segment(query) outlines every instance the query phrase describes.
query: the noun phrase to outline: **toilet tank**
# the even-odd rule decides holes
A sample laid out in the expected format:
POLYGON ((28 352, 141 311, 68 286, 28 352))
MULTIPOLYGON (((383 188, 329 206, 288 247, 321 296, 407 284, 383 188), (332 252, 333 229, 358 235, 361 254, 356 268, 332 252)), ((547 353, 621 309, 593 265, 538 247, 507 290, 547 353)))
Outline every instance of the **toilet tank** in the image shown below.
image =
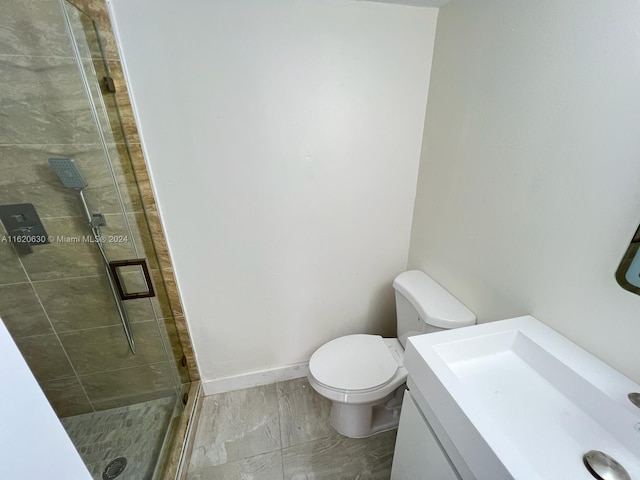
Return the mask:
POLYGON ((405 347, 408 336, 473 325, 477 322, 475 314, 424 272, 417 270, 411 270, 398 275, 392 284, 395 290, 397 321, 397 336, 403 347, 405 347))

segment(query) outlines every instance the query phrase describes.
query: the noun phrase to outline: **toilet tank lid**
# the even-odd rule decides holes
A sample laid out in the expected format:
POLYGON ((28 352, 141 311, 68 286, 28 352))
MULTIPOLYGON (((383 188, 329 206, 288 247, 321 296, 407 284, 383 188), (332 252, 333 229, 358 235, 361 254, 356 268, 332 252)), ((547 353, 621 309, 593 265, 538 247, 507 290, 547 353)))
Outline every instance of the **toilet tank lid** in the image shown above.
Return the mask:
POLYGON ((425 323, 441 328, 449 329, 473 325, 477 322, 475 314, 432 278, 422 271, 416 270, 410 270, 402 273, 396 277, 393 283, 394 289, 405 297, 411 304, 425 323))

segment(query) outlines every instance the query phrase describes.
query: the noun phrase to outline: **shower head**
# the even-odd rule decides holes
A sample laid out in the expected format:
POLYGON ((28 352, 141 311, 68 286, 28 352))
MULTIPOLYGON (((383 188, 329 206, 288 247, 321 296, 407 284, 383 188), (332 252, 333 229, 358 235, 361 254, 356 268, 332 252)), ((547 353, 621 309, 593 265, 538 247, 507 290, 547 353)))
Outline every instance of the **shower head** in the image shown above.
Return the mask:
POLYGON ((59 177, 62 182, 66 187, 81 191, 89 185, 79 172, 79 171, 73 159, 69 158, 49 158, 49 163, 50 165, 59 177))

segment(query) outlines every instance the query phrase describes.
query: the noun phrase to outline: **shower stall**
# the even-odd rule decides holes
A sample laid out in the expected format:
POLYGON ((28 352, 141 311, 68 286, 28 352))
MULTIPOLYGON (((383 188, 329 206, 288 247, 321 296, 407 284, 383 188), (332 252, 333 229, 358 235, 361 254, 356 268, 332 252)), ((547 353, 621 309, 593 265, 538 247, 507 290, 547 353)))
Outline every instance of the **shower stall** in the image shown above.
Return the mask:
POLYGON ((27 2, 0 0, 0 185, 0 315, 94 479, 159 479, 174 478, 197 390, 197 374, 183 314, 132 114, 119 60, 111 32, 102 32, 94 16, 107 16, 103 1, 40 0, 27 2))

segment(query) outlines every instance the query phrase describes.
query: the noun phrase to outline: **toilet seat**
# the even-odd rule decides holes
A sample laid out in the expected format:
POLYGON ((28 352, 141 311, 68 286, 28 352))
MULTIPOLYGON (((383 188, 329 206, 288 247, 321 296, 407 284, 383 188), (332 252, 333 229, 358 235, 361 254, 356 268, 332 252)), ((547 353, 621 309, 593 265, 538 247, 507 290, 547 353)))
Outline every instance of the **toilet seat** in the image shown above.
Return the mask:
POLYGON ((381 336, 373 335, 356 334, 341 337, 333 340, 319 348, 312 356, 309 363, 309 371, 316 381, 332 390, 355 391, 366 391, 378 388, 387 384, 393 379, 400 365, 381 336))

